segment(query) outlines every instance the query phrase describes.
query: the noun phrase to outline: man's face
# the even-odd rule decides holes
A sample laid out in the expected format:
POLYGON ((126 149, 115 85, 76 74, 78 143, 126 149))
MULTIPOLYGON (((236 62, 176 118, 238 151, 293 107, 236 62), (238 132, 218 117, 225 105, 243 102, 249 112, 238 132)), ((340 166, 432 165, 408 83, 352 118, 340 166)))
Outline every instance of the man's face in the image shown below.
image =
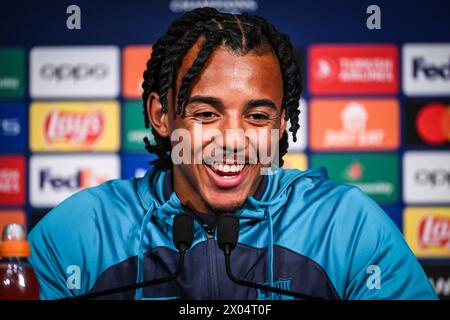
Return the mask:
MULTIPOLYGON (((249 195, 255 193, 262 179, 261 172, 262 164, 254 161, 255 149, 265 148, 271 151, 271 129, 279 129, 278 141, 285 129, 284 113, 280 110, 283 97, 283 86, 281 72, 277 58, 269 51, 263 55, 248 54, 243 56, 235 55, 223 47, 219 47, 212 54, 205 67, 193 83, 182 115, 175 116, 174 111, 176 107, 170 99, 166 121, 170 135, 175 129, 183 129, 190 134, 191 163, 185 163, 174 166, 174 189, 183 203, 189 201, 191 206, 198 211, 207 212, 211 210, 218 211, 229 211, 241 206, 249 195), (260 135, 257 140, 241 135, 230 135, 230 129, 245 132, 265 132, 264 138, 260 135), (215 161, 211 162, 192 163, 200 155, 216 155, 215 161), (202 133, 194 132, 194 126, 201 126, 202 133), (217 158, 219 151, 223 151, 223 157, 217 158)), ((198 54, 199 47, 197 42, 186 55, 177 76, 177 91, 182 79, 198 54)), ((179 142, 171 142, 173 148, 179 142)), ((169 90, 169 98, 173 94, 169 90)))

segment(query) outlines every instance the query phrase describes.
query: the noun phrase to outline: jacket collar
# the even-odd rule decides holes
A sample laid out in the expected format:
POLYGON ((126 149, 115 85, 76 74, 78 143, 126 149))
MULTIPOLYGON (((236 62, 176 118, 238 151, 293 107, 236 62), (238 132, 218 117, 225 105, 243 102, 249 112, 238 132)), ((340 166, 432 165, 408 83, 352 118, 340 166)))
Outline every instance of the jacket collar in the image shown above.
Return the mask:
MULTIPOLYGON (((265 220, 270 212, 274 212, 286 202, 288 190, 292 182, 302 177, 318 178, 327 177, 326 169, 322 168, 304 171, 294 170, 285 170, 281 168, 271 174, 266 176, 266 185, 264 190, 258 199, 251 195, 248 196, 244 204, 236 213, 241 223, 250 220, 265 220), (272 210, 267 210, 269 206, 272 210)), ((149 210, 151 202, 155 202, 155 216, 161 221, 171 226, 175 215, 187 211, 174 191, 167 200, 164 195, 164 188, 167 171, 155 168, 151 168, 147 172, 144 177, 137 179, 137 191, 143 207, 145 211, 149 210)))

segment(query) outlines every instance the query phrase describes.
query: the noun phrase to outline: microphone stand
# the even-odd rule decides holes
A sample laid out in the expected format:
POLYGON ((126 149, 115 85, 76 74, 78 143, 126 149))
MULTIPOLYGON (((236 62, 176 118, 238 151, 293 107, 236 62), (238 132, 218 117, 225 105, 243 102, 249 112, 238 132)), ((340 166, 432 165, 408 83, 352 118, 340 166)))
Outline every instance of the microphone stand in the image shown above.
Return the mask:
POLYGON ((74 297, 63 299, 66 300, 81 300, 97 298, 99 297, 127 291, 145 287, 171 281, 178 277, 181 273, 183 269, 184 261, 185 254, 187 249, 186 245, 184 243, 180 245, 179 254, 179 258, 177 268, 175 272, 166 277, 127 285, 115 288, 89 293, 82 295, 74 297))

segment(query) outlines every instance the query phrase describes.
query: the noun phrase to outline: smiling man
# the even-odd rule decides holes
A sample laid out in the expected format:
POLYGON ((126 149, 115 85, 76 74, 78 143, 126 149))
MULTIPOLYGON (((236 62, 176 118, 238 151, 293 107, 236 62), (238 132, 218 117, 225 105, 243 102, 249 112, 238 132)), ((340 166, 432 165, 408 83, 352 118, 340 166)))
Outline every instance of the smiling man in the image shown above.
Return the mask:
POLYGON ((175 216, 189 210, 195 217, 194 241, 185 258, 183 273, 173 281, 106 296, 115 299, 290 299, 287 295, 272 294, 233 283, 227 276, 223 253, 218 247, 215 229, 218 220, 224 213, 233 213, 239 220, 239 239, 232 255, 232 270, 237 278, 327 299, 432 299, 437 298, 425 274, 396 227, 376 203, 355 187, 329 181, 324 168, 303 171, 282 169, 282 159, 288 149, 286 122, 290 122, 289 135, 298 131, 299 101, 302 88, 300 71, 289 39, 260 17, 222 13, 210 8, 192 10, 178 18, 155 44, 144 75, 143 98, 145 125, 151 127, 156 143, 152 145, 145 139, 146 149, 158 157, 143 178, 111 181, 75 194, 51 211, 33 230, 30 236, 32 248, 31 262, 39 278, 42 298, 49 299, 74 296, 166 276, 175 271, 179 255, 172 242, 172 230, 175 216))

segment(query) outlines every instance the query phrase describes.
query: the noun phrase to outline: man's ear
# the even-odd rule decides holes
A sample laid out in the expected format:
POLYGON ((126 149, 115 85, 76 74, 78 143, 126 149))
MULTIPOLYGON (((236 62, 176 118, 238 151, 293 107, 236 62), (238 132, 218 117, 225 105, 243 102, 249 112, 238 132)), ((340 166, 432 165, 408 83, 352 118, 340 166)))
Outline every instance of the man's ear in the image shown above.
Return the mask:
POLYGON ((147 102, 146 111, 151 123, 152 127, 157 131, 160 136, 164 137, 168 137, 170 133, 168 119, 168 113, 163 111, 163 110, 159 95, 155 92, 151 92, 148 98, 147 102))
POLYGON ((286 110, 284 108, 281 113, 280 120, 280 126, 279 135, 279 139, 281 139, 286 129, 286 125, 285 114, 286 110))

